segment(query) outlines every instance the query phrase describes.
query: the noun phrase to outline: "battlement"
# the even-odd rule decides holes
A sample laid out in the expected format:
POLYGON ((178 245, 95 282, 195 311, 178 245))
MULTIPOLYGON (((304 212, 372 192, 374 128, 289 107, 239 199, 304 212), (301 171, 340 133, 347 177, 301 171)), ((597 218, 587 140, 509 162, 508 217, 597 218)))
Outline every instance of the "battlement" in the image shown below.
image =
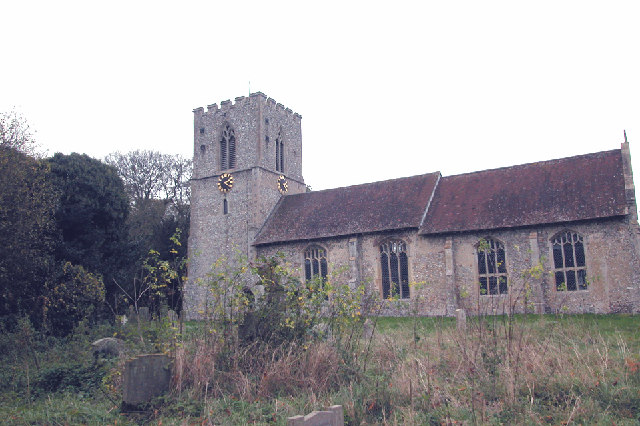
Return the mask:
POLYGON ((245 105, 253 103, 260 103, 266 106, 267 109, 278 111, 298 119, 303 118, 300 114, 293 112, 290 108, 286 108, 283 104, 277 103, 274 99, 267 97, 263 92, 253 92, 248 97, 244 96, 236 97, 234 101, 226 100, 220 102, 220 107, 216 103, 208 105, 206 113, 203 107, 199 107, 193 110, 195 117, 201 117, 206 114, 216 114, 222 112, 227 112, 233 109, 245 106, 245 105))

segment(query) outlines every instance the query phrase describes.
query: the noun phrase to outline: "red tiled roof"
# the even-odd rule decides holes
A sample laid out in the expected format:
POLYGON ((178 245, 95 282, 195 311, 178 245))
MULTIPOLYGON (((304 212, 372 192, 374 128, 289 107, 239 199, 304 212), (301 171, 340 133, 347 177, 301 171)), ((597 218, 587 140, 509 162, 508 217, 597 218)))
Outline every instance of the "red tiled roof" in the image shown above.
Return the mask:
POLYGON ((621 150, 603 152, 466 174, 444 177, 440 180, 420 233, 425 234, 504 228, 590 219, 624 215, 626 204, 621 150))
POLYGON ((341 188, 284 196, 280 201, 256 238, 254 244, 259 245, 279 242, 314 239, 407 228, 418 228, 422 219, 428 203, 431 198, 440 174, 438 172, 422 175, 341 188))

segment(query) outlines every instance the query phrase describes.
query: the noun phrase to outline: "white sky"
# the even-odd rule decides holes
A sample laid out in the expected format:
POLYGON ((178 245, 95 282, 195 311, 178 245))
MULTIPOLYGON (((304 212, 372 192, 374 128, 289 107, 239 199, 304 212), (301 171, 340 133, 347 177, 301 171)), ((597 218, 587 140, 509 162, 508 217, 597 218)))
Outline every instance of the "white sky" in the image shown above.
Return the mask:
POLYGON ((191 156, 193 148, 193 108, 248 94, 259 90, 303 116, 303 175, 314 190, 438 171, 447 175, 619 148, 626 128, 637 173, 640 177, 640 1, 530 1, 302 2, 261 1, 257 2, 67 1, 0 0, 0 112, 14 107, 28 119, 41 145, 50 153, 82 152, 101 159, 110 152, 151 149, 191 156))

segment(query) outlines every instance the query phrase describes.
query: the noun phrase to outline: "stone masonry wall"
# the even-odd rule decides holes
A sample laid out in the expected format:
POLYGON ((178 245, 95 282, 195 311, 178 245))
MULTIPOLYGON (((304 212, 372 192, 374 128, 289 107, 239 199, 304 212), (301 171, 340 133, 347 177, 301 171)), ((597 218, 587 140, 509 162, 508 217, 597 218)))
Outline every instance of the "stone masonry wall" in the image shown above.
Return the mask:
MULTIPOLYGON (((195 319, 200 317, 208 302, 206 289, 201 284, 218 259, 225 258, 228 266, 232 267, 240 256, 252 259, 256 256, 252 241, 283 194, 278 191, 277 180, 279 175, 285 175, 289 183, 289 194, 304 192, 306 188, 302 176, 302 165, 301 116, 284 107, 261 93, 255 93, 250 96, 236 98, 235 103, 224 101, 219 107, 215 104, 209 105, 206 113, 203 108, 194 109, 194 169, 191 184, 191 226, 189 242, 189 252, 188 281, 185 288, 184 308, 187 319, 195 319), (220 163, 220 143, 223 128, 228 123, 235 131, 236 168, 222 170, 220 163), (285 146, 284 172, 275 170, 275 139, 281 137, 285 146), (231 173, 234 179, 233 187, 227 194, 223 193, 217 188, 218 177, 223 173, 231 173), (228 207, 227 215, 223 210, 225 199, 228 207)), ((251 285, 252 277, 246 277, 247 285, 251 285)))
POLYGON ((386 303, 382 315, 404 315, 417 306, 417 313, 423 315, 455 315, 455 309, 462 308, 473 314, 499 314, 508 312, 579 313, 640 312, 640 264, 633 241, 634 236, 624 218, 570 224, 541 226, 534 228, 468 233, 451 236, 419 236, 413 230, 326 239, 312 242, 298 242, 258 247, 259 254, 272 255, 281 250, 303 281, 304 251, 309 245, 316 244, 326 249, 330 271, 342 270, 337 279, 353 282, 364 280, 370 291, 382 295, 379 244, 386 239, 402 239, 407 245, 410 283, 420 283, 420 290, 411 286, 411 300, 386 303), (551 239, 562 231, 572 231, 581 234, 584 240, 588 286, 587 290, 569 291, 557 291, 555 283, 551 239), (505 248, 509 290, 507 295, 481 295, 478 282, 476 248, 479 240, 491 237, 502 242, 505 248), (544 271, 539 279, 523 273, 540 263, 544 271), (349 248, 354 242, 358 249, 356 259, 349 248), (525 283, 530 285, 525 299, 525 283), (451 254, 447 261, 447 249, 451 254))
POLYGON ((510 308, 517 312, 525 312, 525 283, 529 282, 531 289, 528 301, 533 303, 533 312, 554 313, 558 312, 575 313, 637 312, 640 308, 640 277, 638 273, 640 266, 627 223, 623 218, 580 223, 544 226, 522 230, 507 230, 465 234, 454 237, 456 292, 465 296, 458 298, 460 306, 474 313, 498 313, 509 312, 510 308), (554 266, 551 239, 563 231, 572 231, 581 234, 584 240, 586 269, 588 285, 587 290, 567 291, 557 291, 553 274, 554 266), (475 245, 482 238, 498 238, 505 246, 507 270, 509 274, 509 293, 505 295, 481 295, 477 281, 477 260, 475 245), (530 274, 521 274, 539 263, 544 271, 540 279, 532 278, 530 274))

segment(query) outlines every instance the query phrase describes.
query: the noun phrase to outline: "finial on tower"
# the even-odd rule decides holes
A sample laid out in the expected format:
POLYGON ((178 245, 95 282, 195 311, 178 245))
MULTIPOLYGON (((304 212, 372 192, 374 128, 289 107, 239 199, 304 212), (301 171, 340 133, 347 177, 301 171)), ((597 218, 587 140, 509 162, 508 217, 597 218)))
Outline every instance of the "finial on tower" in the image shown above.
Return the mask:
POLYGON ((624 134, 624 141, 625 143, 629 142, 627 140, 626 130, 623 130, 624 134))

